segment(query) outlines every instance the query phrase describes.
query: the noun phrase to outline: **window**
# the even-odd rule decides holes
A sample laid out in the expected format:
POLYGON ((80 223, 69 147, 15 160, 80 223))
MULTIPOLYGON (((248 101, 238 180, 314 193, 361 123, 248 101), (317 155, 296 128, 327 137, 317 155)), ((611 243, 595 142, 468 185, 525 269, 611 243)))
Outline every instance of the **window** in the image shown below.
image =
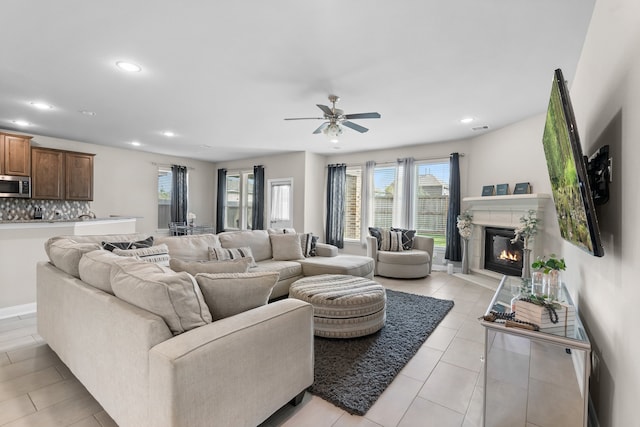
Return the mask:
POLYGON ((416 180, 416 187, 414 203, 415 210, 414 215, 414 227, 417 231, 417 235, 423 235, 433 237, 435 241, 435 246, 446 246, 446 229, 449 200, 449 161, 447 160, 416 162, 415 166, 416 180))
POLYGON ((396 174, 396 165, 382 165, 375 167, 373 179, 374 181, 374 209, 372 222, 375 227, 386 228, 393 226, 394 195, 396 174))
POLYGON ((172 179, 172 173, 170 168, 166 167, 159 167, 158 172, 158 229, 167 229, 168 225, 171 220, 171 201, 172 179))
POLYGON ((225 230, 234 229, 236 230, 241 229, 243 230, 252 228, 253 182, 253 172, 237 172, 235 173, 227 173, 226 184, 225 218, 226 218, 225 230))
POLYGON ((362 169, 359 167, 348 167, 346 173, 345 215, 345 224, 344 239, 351 240, 360 240, 361 217, 360 213, 361 209, 362 179, 362 169))
MULTIPOLYGON (((410 227, 416 229, 418 235, 434 237, 435 246, 445 246, 446 227, 449 197, 448 181, 449 177, 449 159, 430 161, 415 161, 412 173, 414 178, 412 223, 410 227)), ((375 227, 388 228, 399 224, 398 217, 406 207, 395 194, 397 174, 398 168, 396 164, 382 164, 375 166, 373 173, 373 200, 369 222, 375 227)), ((345 226, 344 239, 349 240, 360 240, 361 221, 362 217, 361 208, 363 173, 363 167, 347 167, 345 203, 345 226)))

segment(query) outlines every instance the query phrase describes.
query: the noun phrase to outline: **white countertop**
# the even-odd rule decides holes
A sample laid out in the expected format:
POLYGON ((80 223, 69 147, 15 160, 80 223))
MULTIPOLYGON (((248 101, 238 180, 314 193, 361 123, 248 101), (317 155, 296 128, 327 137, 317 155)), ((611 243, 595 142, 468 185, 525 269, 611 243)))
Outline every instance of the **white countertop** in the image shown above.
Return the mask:
POLYGON ((75 227, 85 225, 90 225, 98 223, 103 224, 130 221, 135 221, 136 217, 108 217, 104 218, 71 219, 47 220, 16 220, 0 221, 0 229, 13 229, 36 228, 75 227))

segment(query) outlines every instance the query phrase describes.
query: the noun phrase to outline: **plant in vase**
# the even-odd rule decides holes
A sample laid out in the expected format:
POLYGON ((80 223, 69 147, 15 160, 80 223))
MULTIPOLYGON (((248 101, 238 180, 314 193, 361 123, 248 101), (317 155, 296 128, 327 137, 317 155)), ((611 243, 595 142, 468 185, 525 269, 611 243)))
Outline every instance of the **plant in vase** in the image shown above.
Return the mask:
POLYGON ((463 240, 463 250, 462 269, 462 273, 467 274, 468 272, 468 261, 467 257, 468 245, 468 241, 472 234, 472 230, 473 226, 472 221, 472 215, 468 210, 457 216, 457 227, 460 235, 463 240))
POLYGON ((538 221, 535 210, 529 210, 526 215, 523 215, 520 219, 520 225, 514 231, 514 238, 510 240, 513 245, 521 239, 523 240, 523 265, 522 278, 527 280, 530 276, 530 256, 531 250, 529 246, 530 241, 537 233, 538 221))
POLYGON ((558 299, 560 292, 560 271, 564 271, 566 268, 566 264, 564 258, 557 258, 556 254, 552 254, 548 257, 539 257, 532 265, 532 267, 544 275, 544 281, 545 293, 553 300, 558 299))

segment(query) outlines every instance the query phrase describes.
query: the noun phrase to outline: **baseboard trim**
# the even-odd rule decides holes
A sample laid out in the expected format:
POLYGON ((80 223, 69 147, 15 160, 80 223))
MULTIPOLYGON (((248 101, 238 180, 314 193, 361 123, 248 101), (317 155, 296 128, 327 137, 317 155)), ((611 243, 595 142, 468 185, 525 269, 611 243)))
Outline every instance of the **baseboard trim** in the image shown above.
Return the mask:
POLYGON ((32 303, 15 306, 10 307, 0 308, 0 319, 2 319, 28 314, 35 313, 37 309, 36 303, 34 302, 32 303))

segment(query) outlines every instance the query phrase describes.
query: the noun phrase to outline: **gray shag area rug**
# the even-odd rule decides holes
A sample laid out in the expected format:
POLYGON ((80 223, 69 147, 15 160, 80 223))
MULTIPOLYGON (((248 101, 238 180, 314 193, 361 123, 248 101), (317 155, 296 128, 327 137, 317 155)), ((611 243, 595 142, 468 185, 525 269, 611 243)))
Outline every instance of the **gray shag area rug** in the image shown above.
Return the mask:
POLYGON ((309 391, 354 415, 364 415, 405 365, 415 354, 431 333, 454 305, 453 301, 387 290, 386 324, 380 331, 368 336, 350 339, 332 339, 315 337, 315 380, 309 391))

